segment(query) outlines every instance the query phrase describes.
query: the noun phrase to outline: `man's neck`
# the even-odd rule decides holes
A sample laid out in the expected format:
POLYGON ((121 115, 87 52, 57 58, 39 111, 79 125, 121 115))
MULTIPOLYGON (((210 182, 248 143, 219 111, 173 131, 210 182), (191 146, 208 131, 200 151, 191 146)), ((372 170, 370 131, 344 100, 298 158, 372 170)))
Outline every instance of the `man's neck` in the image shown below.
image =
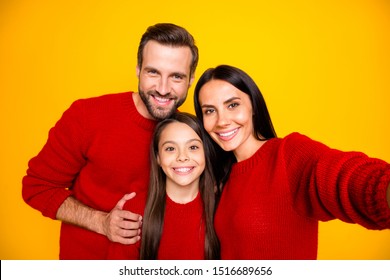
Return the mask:
POLYGON ((155 120, 150 114, 147 109, 138 92, 134 92, 132 95, 133 100, 136 108, 139 113, 140 114, 147 119, 155 120))

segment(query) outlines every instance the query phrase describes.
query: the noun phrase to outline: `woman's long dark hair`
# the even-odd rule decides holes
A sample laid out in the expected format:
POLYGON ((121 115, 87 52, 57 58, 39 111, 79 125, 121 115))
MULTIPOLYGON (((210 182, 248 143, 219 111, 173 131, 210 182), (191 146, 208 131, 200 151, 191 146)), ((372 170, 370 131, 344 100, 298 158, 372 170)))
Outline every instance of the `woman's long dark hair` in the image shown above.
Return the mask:
MULTIPOLYGON (((252 116, 255 137, 260 140, 265 140, 277 137, 265 101, 261 92, 257 85, 249 75, 240 69, 229 65, 220 65, 216 67, 206 70, 199 79, 195 88, 194 95, 194 105, 196 114, 203 126, 203 113, 199 101, 199 93, 202 87, 208 82, 212 80, 221 80, 227 82, 248 95, 251 101, 253 113, 253 118, 252 116)), ((217 153, 218 163, 212 165, 216 167, 214 171, 217 181, 218 182, 223 185, 227 180, 231 170, 232 165, 236 160, 232 152, 225 152, 213 141, 217 153)))
POLYGON ((219 242, 213 227, 216 200, 215 187, 216 183, 213 175, 211 161, 215 156, 212 143, 203 129, 199 121, 195 116, 188 113, 181 113, 177 112, 171 117, 160 122, 155 129, 150 150, 150 158, 151 166, 149 187, 143 222, 140 259, 157 259, 158 250, 163 228, 166 199, 166 176, 162 169, 158 164, 157 160, 159 140, 162 132, 168 124, 176 122, 184 123, 191 127, 198 135, 202 141, 204 149, 206 164, 205 169, 200 177, 199 184, 199 190, 204 207, 203 218, 205 222, 205 259, 219 259, 219 242))

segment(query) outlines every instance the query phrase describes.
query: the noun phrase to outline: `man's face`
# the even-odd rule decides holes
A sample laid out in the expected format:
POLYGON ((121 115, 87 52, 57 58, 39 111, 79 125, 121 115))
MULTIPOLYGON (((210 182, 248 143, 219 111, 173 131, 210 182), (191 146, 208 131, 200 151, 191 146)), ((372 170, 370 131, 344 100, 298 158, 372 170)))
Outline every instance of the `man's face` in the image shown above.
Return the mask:
POLYGON ((190 47, 175 47, 162 45, 154 41, 150 41, 144 46, 142 66, 137 65, 137 73, 139 80, 139 94, 147 110, 147 114, 153 119, 161 120, 166 118, 173 114, 179 106, 183 104, 187 96, 188 90, 194 79, 190 74, 190 69, 192 58, 190 47))

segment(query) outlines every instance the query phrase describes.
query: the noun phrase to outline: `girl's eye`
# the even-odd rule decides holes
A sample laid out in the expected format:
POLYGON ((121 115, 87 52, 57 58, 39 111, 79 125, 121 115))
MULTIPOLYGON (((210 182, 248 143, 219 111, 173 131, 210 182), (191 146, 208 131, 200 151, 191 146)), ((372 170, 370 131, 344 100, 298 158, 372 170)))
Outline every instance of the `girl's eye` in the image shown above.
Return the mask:
POLYGON ((174 151, 174 148, 172 147, 167 147, 163 150, 170 152, 170 151, 174 151))
POLYGON ((199 149, 199 147, 195 145, 191 145, 193 146, 190 146, 190 150, 195 150, 199 149))

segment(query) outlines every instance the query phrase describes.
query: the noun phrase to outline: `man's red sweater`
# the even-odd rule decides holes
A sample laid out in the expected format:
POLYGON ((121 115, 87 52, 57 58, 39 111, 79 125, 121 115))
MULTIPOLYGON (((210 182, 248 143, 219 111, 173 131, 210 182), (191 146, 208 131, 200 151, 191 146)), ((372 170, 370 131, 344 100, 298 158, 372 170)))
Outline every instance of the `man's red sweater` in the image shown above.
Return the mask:
MULTIPOLYGON (((29 205, 38 210, 45 216, 55 219, 58 208, 68 196, 73 196, 78 200, 91 208, 107 212, 111 211, 122 196, 133 191, 140 194, 133 199, 139 208, 143 210, 149 178, 149 147, 152 135, 156 122, 142 117, 135 108, 131 92, 127 92, 80 100, 73 103, 49 133, 48 141, 38 155, 30 160, 27 174, 23 179, 23 198, 29 205)), ((106 259, 109 242, 105 236, 62 222, 60 237, 60 259, 106 259)))
POLYGON ((328 147, 297 133, 293 133, 283 139, 270 139, 250 158, 234 165, 228 181, 224 188, 215 219, 216 231, 221 243, 221 259, 317 259, 318 221, 337 219, 350 223, 356 223, 370 229, 390 229, 390 211, 386 198, 386 191, 390 181, 390 165, 382 160, 370 158, 359 152, 342 152, 328 147))

